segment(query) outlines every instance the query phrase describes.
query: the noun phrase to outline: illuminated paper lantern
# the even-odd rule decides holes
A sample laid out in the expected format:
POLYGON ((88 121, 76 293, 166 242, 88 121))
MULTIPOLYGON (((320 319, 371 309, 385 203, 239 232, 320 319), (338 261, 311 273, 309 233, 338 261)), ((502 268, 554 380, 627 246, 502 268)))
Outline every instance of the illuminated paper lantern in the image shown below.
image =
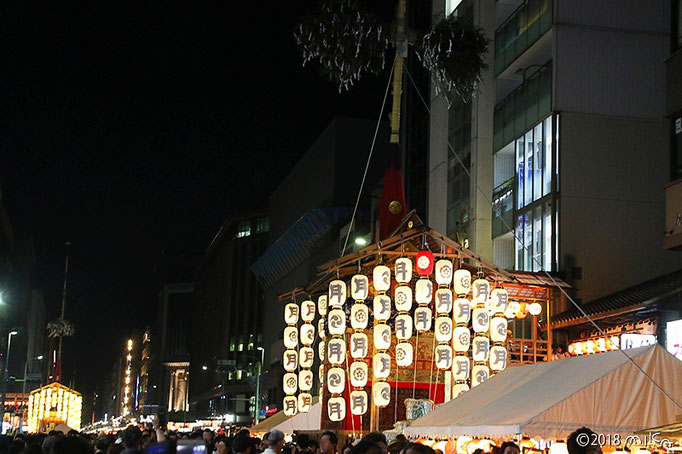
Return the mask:
POLYGON ((342 364, 345 360, 346 350, 346 342, 342 339, 332 339, 327 342, 327 354, 328 362, 334 365, 342 364))
POLYGON ((307 346, 311 345, 315 339, 315 328, 313 324, 306 323, 300 326, 300 340, 301 344, 307 346))
POLYGON ((505 369, 507 365, 508 357, 508 353, 506 348, 502 346, 496 345, 491 347, 489 357, 489 366, 491 370, 496 371, 500 371, 505 369))
POLYGON ((396 281, 399 283, 409 283, 412 278, 412 263, 411 259, 402 257, 404 258, 398 258, 395 262, 394 268, 396 281))
POLYGON ((452 282, 453 277, 454 269, 452 261, 443 259, 436 262, 435 267, 435 277, 437 284, 446 286, 452 282))
POLYGON ((470 375, 470 359, 466 356, 459 355, 454 357, 453 361, 452 370, 452 375, 453 379, 457 381, 461 381, 468 380, 470 375))
POLYGON ((420 279, 416 282, 415 293, 415 299, 419 305, 425 305, 430 303, 433 297, 433 282, 427 279, 420 279))
POLYGON ((453 327, 452 319, 448 317, 437 317, 435 321, 435 334, 437 342, 448 342, 452 339, 452 335, 453 327))
POLYGON ((298 384, 301 391, 310 391, 312 388, 314 380, 314 376, 311 370, 301 370, 298 375, 298 384))
POLYGON ((374 405, 381 408, 387 406, 390 402, 391 388, 388 382, 375 382, 372 387, 373 401, 374 405))
POLYGON ((403 312, 407 312, 411 310, 412 306, 412 289, 408 286, 398 286, 395 291, 394 301, 396 310, 403 312))
POLYGON ((500 288, 496 288, 491 291, 491 297, 492 309, 494 313, 504 313, 507 307, 508 303, 508 293, 506 289, 500 288))
POLYGON ((322 340, 318 344, 318 354, 320 361, 324 362, 325 360, 326 342, 322 340))
POLYGON ((490 342, 489 338, 482 336, 475 336, 472 342, 472 354, 474 362, 484 362, 488 361, 488 357, 490 349, 490 342))
POLYGON ((456 324, 462 324, 466 325, 469 323, 471 315, 471 308, 470 301, 465 298, 457 298, 454 303, 454 310, 453 317, 456 324))
POLYGON ((485 365, 474 365, 472 369, 471 380, 471 386, 474 387, 486 381, 489 377, 489 368, 485 365))
POLYGON ((350 339, 350 353, 352 358, 356 359, 360 359, 365 358, 368 354, 369 349, 368 338, 366 334, 362 333, 352 333, 350 339))
POLYGON ((390 268, 384 265, 379 265, 373 269, 373 285, 376 291, 380 292, 389 290, 391 281, 390 280, 391 275, 390 268))
POLYGON ((344 369, 337 367, 333 367, 328 370, 327 375, 327 386, 330 393, 335 394, 340 394, 344 392, 346 380, 345 373, 344 369))
POLYGON ((417 273, 421 276, 426 276, 430 275, 433 271, 434 265, 434 258, 433 253, 427 250, 423 250, 418 253, 416 257, 416 263, 417 273))
POLYGON ((405 342, 401 342, 396 345, 395 353, 397 366, 402 367, 406 367, 412 365, 413 361, 414 349, 411 343, 405 342))
POLYGON ((296 396, 285 396, 283 402, 283 409, 285 416, 291 417, 297 415, 297 406, 298 400, 296 396))
POLYGON ((324 320, 322 317, 319 321, 318 319, 318 332, 320 337, 323 338, 327 335, 326 334, 324 330, 324 320))
POLYGON ((298 388, 297 385, 298 376, 294 373, 285 373, 283 377, 283 390, 285 394, 290 395, 295 394, 298 388))
POLYGON ((298 367, 298 353, 294 350, 285 350, 283 353, 283 357, 282 361, 283 367, 286 371, 291 372, 295 371, 298 367))
POLYGON ((389 325, 385 324, 377 324, 374 328, 374 332, 373 339, 375 348, 379 350, 386 350, 390 348, 391 340, 391 329, 389 325))
POLYGON ((347 298, 347 293, 346 283, 341 280, 334 280, 329 283, 328 302, 329 306, 334 307, 338 307, 342 306, 345 302, 347 298))
POLYGON ((312 395, 308 393, 300 393, 298 396, 298 411, 301 413, 307 413, 310 411, 312 404, 312 395))
POLYGON ((405 340, 412 337, 413 331, 413 321, 411 316, 407 314, 401 314, 396 316, 395 325, 396 337, 401 340, 405 340))
POLYGON ((373 367, 374 377, 378 379, 386 379, 390 375, 391 367, 391 360, 390 356, 386 353, 378 353, 374 355, 373 362, 373 367))
POLYGON ((587 340, 589 341, 585 342, 584 347, 585 353, 590 354, 594 354, 595 352, 595 342, 592 340, 587 340))
POLYGON ((285 323, 289 325, 294 325, 298 323, 299 317, 299 306, 295 303, 289 303, 285 305, 284 316, 285 323))
POLYGON ((325 376, 326 376, 325 372, 325 368, 324 364, 321 364, 318 369, 318 376, 321 385, 324 385, 325 381, 325 376))
POLYGON ((509 302, 506 310, 505 311, 505 316, 508 318, 514 318, 519 311, 521 310, 521 306, 519 302, 515 301, 510 301, 512 302, 509 302))
POLYGON ((442 345, 437 345, 434 351, 436 363, 436 367, 441 370, 446 369, 451 369, 452 365, 453 358, 452 349, 449 345, 444 345, 440 344, 442 345))
POLYGON ((373 312, 375 320, 384 321, 389 320, 391 313, 391 302, 390 298, 386 295, 376 295, 373 300, 373 312))
POLYGON ((334 309, 329 312, 327 325, 327 329, 331 335, 344 335, 346 328, 346 315, 344 311, 340 309, 334 309))
POLYGON ((327 315, 328 307, 328 295, 321 295, 318 297, 318 301, 317 306, 319 315, 323 317, 327 315))
POLYGON ((472 301, 476 304, 484 304, 488 300, 490 293, 490 284, 488 280, 482 279, 475 279, 472 285, 473 294, 472 292, 472 301))
POLYGON ((435 309, 437 313, 445 313, 449 314, 452 310, 453 306, 453 296, 452 291, 446 288, 438 288, 435 293, 435 309))
POLYGON ((468 295, 471 290, 471 274, 468 270, 464 269, 457 269, 454 274, 454 290, 456 294, 460 297, 468 295))
POLYGON ((346 403, 344 397, 331 397, 327 402, 327 411, 330 421, 335 422, 343 421, 346 417, 346 403))
POLYGON ((351 414, 356 415, 363 415, 367 412, 368 406, 368 397, 367 393, 363 390, 356 390, 351 392, 350 397, 351 414))
POLYGON ((455 398, 462 394, 470 389, 468 385, 464 383, 459 383, 461 384, 455 384, 452 389, 452 397, 455 398))
POLYGON ((528 311, 531 315, 536 316, 540 315, 542 311, 542 307, 540 303, 536 302, 532 302, 528 307, 528 311))
POLYGON ((366 300, 368 296, 369 286, 369 280, 367 276, 360 274, 355 274, 351 279, 350 285, 351 287, 351 296, 354 300, 358 301, 362 301, 366 300))
POLYGON ((359 361, 354 361, 350 367, 350 381, 353 387, 361 388, 367 385, 368 379, 368 366, 365 362, 359 361))
POLYGON ((300 367, 307 369, 313 367, 314 357, 314 352, 313 348, 309 347, 302 347, 299 351, 299 363, 300 367))
POLYGON ((298 345, 298 331, 297 327, 293 326, 289 326, 284 328, 283 341, 285 348, 296 348, 298 345))
POLYGON ((311 322, 315 318, 316 310, 315 302, 308 300, 301 302, 300 316, 303 321, 307 322, 311 322))
POLYGON ((414 325, 416 330, 420 332, 428 331, 431 329, 432 319, 432 311, 427 307, 418 307, 414 313, 414 325))
POLYGON ((598 338, 596 342, 596 347, 597 351, 602 352, 608 351, 607 350, 607 339, 605 338, 598 338))
POLYGON ((475 307, 472 312, 472 327, 474 331, 478 333, 483 332, 487 332, 489 328, 490 320, 490 316, 487 310, 483 307, 475 307))
POLYGON ((469 328, 461 326, 457 326, 453 331, 453 347, 455 351, 460 352, 468 352, 470 345, 470 333, 469 328))
POLYGON ((490 337, 493 342, 505 342, 507 337, 508 322, 506 318, 502 317, 493 317, 491 321, 490 332, 490 337))
POLYGON ((364 329, 367 327, 369 318, 369 311, 366 305, 361 303, 356 303, 351 306, 351 327, 355 329, 364 329))

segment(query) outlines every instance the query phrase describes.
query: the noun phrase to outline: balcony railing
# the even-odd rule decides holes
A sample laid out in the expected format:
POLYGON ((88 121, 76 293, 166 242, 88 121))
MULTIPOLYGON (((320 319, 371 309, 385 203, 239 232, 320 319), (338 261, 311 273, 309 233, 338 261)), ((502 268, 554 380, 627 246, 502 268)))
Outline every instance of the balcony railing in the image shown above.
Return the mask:
POLYGON ((499 75, 503 70, 550 29, 552 24, 553 0, 527 0, 497 29, 495 39, 495 60, 494 65, 495 75, 499 75))
POLYGON ((544 340, 539 340, 515 338, 509 338, 507 344, 509 356, 509 364, 519 365, 532 364, 548 361, 550 358, 549 356, 548 341, 544 340))
POLYGON ((514 178, 512 177, 495 188, 493 192, 493 208, 492 231, 492 237, 494 238, 511 230, 506 226, 511 226, 513 221, 513 198, 514 178))

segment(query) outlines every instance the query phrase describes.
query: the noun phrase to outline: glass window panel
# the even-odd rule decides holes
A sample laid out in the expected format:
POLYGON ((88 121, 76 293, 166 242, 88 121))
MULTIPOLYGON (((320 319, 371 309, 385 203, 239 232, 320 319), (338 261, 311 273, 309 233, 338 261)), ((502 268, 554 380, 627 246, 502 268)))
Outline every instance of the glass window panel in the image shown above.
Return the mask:
POLYGON ((559 200, 556 200, 556 206, 554 210, 554 217, 555 221, 554 230, 554 235, 555 247, 553 260, 556 265, 556 271, 560 271, 560 265, 558 257, 559 257, 559 236, 560 232, 559 227, 559 213, 560 211, 559 200))
POLYGON ((516 149, 517 171, 517 191, 516 195, 517 199, 517 209, 523 208, 524 204, 524 190, 523 192, 525 178, 524 171, 525 154, 524 151, 524 142, 522 138, 516 140, 516 149))
POLYGON ((524 266, 523 271, 530 271, 532 268, 533 240, 532 231, 532 212, 527 212, 529 213, 524 214, 524 244, 526 249, 525 254, 524 266))
POLYGON ((525 205, 531 203, 533 199, 532 200, 533 191, 532 193, 533 167, 533 135, 531 129, 525 136, 525 174, 524 197, 524 201, 525 205))
POLYGON ((542 265, 543 236, 542 227, 542 206, 537 206, 534 211, 533 222, 533 255, 532 268, 534 272, 539 271, 542 265))
POLYGON ((539 200, 542 196, 542 187, 543 153, 543 140, 542 123, 539 123, 534 129, 534 147, 535 151, 534 174, 534 180, 533 184, 534 192, 533 200, 539 200))
POLYGON ((544 120, 544 137, 543 146, 544 150, 543 175, 543 195, 547 195, 551 192, 552 182, 552 117, 550 116, 544 120))
POLYGON ((517 223, 514 242, 515 242, 516 251, 515 262, 515 270, 523 270, 524 251, 522 243, 524 237, 523 230, 523 217, 521 214, 517 219, 517 223))
POLYGON ((552 256, 551 252, 552 246, 552 208, 551 203, 546 203, 545 205, 543 222, 544 238, 544 248, 543 252, 544 266, 544 270, 548 271, 552 271, 552 256))
POLYGON ((556 129, 554 138, 555 162, 555 173, 556 177, 555 190, 558 191, 560 190, 560 182, 559 175, 560 171, 559 167, 560 163, 560 150, 559 133, 560 121, 560 117, 557 113, 555 124, 555 129, 556 129))

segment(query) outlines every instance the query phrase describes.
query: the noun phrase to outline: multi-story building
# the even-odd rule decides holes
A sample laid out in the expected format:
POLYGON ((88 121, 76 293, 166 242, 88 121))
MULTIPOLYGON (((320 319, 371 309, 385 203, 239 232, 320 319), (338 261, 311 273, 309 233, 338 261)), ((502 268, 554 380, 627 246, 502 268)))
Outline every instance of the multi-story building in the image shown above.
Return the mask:
MULTIPOLYGON (((262 359, 263 325, 263 295, 255 276, 249 269, 265 250, 270 226, 267 210, 260 210, 232 216, 225 222, 203 255, 197 270, 192 308, 192 331, 190 339, 191 362, 189 370, 192 378, 189 394, 190 411, 197 417, 214 417, 228 415, 233 422, 252 422, 253 410, 251 399, 255 394, 258 366, 262 359)), ((186 306, 181 309, 183 314, 188 315, 186 306)))
MULTIPOLYGON (((669 57, 670 21, 669 1, 503 0, 434 1, 434 12, 453 14, 483 29, 490 39, 489 68, 484 74, 480 93, 468 100, 455 100, 449 111, 442 97, 432 97, 433 123, 447 124, 448 138, 459 158, 455 157, 435 127, 431 128, 430 155, 429 224, 457 238, 479 254, 506 268, 536 272, 541 270, 562 272, 580 301, 587 302, 680 268, 681 253, 661 249, 664 203, 663 190, 670 173, 670 123, 676 112, 669 99, 666 112, 664 61, 669 57)), ((676 82, 668 82, 669 98, 679 99, 679 75, 676 82)), ((671 58, 668 73, 675 74, 671 58)))

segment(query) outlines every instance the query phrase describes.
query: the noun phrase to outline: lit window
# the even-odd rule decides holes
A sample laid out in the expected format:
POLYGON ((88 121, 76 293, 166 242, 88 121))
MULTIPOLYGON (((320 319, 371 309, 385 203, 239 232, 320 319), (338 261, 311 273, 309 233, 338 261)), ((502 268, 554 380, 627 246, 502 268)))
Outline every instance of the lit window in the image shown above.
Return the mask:
POLYGON ((269 232, 269 218, 267 217, 261 217, 256 220, 256 227, 255 232, 256 234, 260 234, 269 232))
POLYGON ((246 237, 251 235, 251 227, 250 222, 251 221, 248 220, 244 221, 239 221, 238 226, 237 233, 235 234, 235 238, 241 238, 246 237))
POLYGON ((230 351, 232 351, 230 352, 235 351, 235 345, 233 342, 230 346, 230 351))
POLYGON ((238 369, 236 373, 236 378, 237 380, 241 380, 242 378, 242 372, 244 372, 240 369, 238 369))
POLYGON ((238 347, 238 351, 241 352, 243 351, 244 344, 242 343, 240 343, 238 347))

